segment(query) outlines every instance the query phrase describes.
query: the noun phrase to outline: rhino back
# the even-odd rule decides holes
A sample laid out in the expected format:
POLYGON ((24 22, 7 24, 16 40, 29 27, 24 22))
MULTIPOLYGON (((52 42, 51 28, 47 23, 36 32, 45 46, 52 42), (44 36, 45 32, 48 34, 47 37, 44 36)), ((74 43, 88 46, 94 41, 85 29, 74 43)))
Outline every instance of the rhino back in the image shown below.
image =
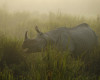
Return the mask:
POLYGON ((58 28, 54 30, 50 31, 46 33, 45 34, 49 36, 50 40, 52 40, 54 42, 58 41, 58 37, 59 39, 63 33, 67 34, 67 28, 65 27, 60 27, 62 28, 58 28))
POLYGON ((96 44, 97 42, 97 38, 95 33, 86 23, 82 23, 84 24, 81 24, 73 28, 68 28, 64 27, 58 28, 54 30, 50 31, 44 34, 47 35, 48 35, 48 39, 51 41, 52 41, 53 44, 57 43, 58 48, 61 48, 62 47, 65 51, 68 45, 68 48, 73 52, 77 52, 78 53, 83 52, 83 51, 92 49, 96 44), (70 42, 68 41, 70 38, 70 42))
POLYGON ((66 50, 67 48, 68 47, 72 52, 74 49, 73 41, 71 39, 69 44, 68 41, 70 38, 69 34, 70 36, 68 29, 69 28, 63 27, 59 28, 58 28, 54 30, 50 31, 44 34, 46 34, 50 37, 48 38, 54 43, 52 44, 56 44, 57 48, 60 50, 61 49, 66 50))
POLYGON ((95 32, 86 24, 81 25, 83 24, 80 25, 74 28, 69 30, 70 32, 71 38, 73 39, 75 47, 75 49, 78 53, 78 51, 81 52, 85 51, 86 50, 91 50, 93 47, 94 46, 96 45, 97 39, 95 32))

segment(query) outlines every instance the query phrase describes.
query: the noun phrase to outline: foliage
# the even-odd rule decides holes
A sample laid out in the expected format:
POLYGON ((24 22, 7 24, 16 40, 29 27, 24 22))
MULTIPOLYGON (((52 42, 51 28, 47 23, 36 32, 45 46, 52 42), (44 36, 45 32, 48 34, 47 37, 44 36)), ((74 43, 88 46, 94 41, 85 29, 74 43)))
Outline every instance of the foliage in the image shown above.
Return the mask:
POLYGON ((70 16, 72 15, 63 14, 59 13, 55 14, 51 12, 50 11, 49 15, 39 14, 33 14, 26 12, 8 13, 10 12, 0 9, 0 80, 100 80, 100 45, 92 51, 84 54, 83 52, 82 55, 83 56, 76 57, 78 58, 73 57, 71 53, 68 50, 63 52, 60 51, 50 47, 49 45, 46 50, 39 53, 35 53, 29 54, 24 53, 21 47, 24 37, 25 31, 28 30, 29 32, 29 37, 31 38, 36 35, 34 28, 35 25, 39 26, 40 30, 44 32, 46 32, 55 28, 64 26, 67 27, 73 27, 81 23, 83 23, 85 22, 89 24, 91 28, 95 31, 98 37, 99 43, 100 39, 100 22, 98 18, 92 19, 94 18, 88 19, 84 17, 70 16))

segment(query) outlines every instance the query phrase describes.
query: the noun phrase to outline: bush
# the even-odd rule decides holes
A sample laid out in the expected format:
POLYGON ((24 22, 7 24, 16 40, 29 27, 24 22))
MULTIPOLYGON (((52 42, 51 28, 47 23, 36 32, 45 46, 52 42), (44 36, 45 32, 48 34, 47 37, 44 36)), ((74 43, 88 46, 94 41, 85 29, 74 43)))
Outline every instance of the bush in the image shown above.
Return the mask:
POLYGON ((9 71, 10 70, 9 72, 13 73, 15 76, 20 75, 22 75, 25 70, 25 72, 29 69, 26 69, 26 65, 27 67, 26 62, 24 56, 21 54, 23 53, 20 45, 20 42, 15 40, 15 42, 12 38, 12 40, 6 37, 6 36, 2 36, 4 37, 1 37, 0 42, 0 66, 1 70, 0 70, 2 73, 3 69, 4 71, 7 66, 9 71))
POLYGON ((86 68, 86 72, 87 72, 92 75, 96 75, 99 76, 100 74, 100 62, 99 64, 100 58, 100 46, 99 46, 96 48, 90 53, 89 54, 85 59, 86 68))

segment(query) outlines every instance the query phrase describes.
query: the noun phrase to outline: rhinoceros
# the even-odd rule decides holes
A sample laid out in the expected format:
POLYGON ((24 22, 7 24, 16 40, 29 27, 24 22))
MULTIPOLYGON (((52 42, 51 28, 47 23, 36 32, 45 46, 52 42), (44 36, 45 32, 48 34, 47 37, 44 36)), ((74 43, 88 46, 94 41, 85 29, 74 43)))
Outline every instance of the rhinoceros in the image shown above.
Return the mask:
POLYGON ((68 49, 70 50, 68 51, 74 52, 78 52, 78 53, 93 49, 97 44, 97 37, 95 32, 90 28, 88 24, 84 23, 81 24, 72 28, 62 27, 52 30, 48 32, 44 33, 39 30, 37 26, 35 28, 38 34, 36 37, 37 38, 31 39, 29 39, 27 35, 27 31, 25 34, 25 39, 22 45, 22 48, 27 50, 25 52, 29 53, 40 52, 47 47, 48 41, 51 46, 55 46, 60 52, 60 50, 64 51, 68 49))

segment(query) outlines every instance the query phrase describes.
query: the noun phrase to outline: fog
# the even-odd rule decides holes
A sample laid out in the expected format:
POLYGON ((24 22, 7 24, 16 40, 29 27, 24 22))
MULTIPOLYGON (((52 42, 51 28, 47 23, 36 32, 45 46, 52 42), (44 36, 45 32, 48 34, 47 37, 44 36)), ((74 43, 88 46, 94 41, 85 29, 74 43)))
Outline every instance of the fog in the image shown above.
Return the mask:
POLYGON ((42 13, 46 13, 53 12, 57 13, 59 11, 63 13, 65 13, 75 15, 87 15, 91 16, 89 15, 93 16, 98 15, 100 14, 100 0, 0 0, 0 7, 1 7, 10 11, 11 12, 21 11, 25 11, 34 12, 34 11, 42 13))

